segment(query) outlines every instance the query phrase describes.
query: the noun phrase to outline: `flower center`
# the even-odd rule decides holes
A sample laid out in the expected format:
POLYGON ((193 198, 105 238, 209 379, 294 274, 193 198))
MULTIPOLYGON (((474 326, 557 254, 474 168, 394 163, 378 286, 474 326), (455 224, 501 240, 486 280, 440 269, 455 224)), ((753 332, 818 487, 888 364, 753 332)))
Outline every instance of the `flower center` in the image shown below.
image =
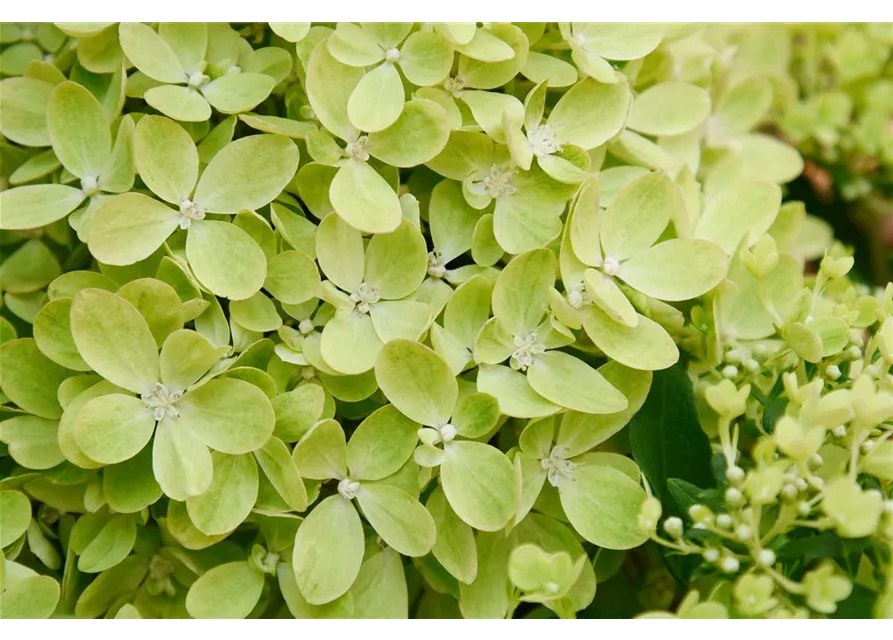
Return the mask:
POLYGON ((536 332, 530 331, 528 333, 514 337, 515 348, 510 357, 510 366, 516 370, 525 371, 535 363, 535 356, 544 353, 546 349, 544 344, 538 343, 538 336, 536 332))
POLYGON ((385 53, 385 61, 389 63, 395 63, 399 60, 400 56, 400 51, 396 48, 389 48, 385 53))
POLYGON ((456 99, 460 99, 463 95, 466 82, 463 76, 459 76, 455 78, 448 78, 443 84, 444 88, 456 99))
POLYGON ((532 148, 533 154, 538 157, 547 156, 557 152, 560 152, 562 148, 558 141, 557 132, 550 124, 545 124, 527 132, 527 139, 532 148))
POLYGON ((440 437, 442 442, 447 443, 451 442, 457 434, 457 429, 453 424, 447 423, 439 428, 440 437))
POLYGON ((314 367, 310 366, 306 366, 301 369, 301 377, 305 380, 312 380, 316 375, 316 371, 314 367))
POLYGON ((175 419, 179 417, 179 412, 173 405, 184 396, 182 391, 171 392, 165 385, 156 382, 156 385, 148 392, 141 395, 141 399, 147 408, 153 411, 154 419, 159 422, 166 418, 170 418, 175 419))
POLYGON ((176 591, 171 579, 174 568, 173 563, 159 555, 156 554, 151 557, 148 567, 148 572, 147 589, 151 595, 158 595, 165 593, 170 596, 175 595, 176 591))
POLYGON ((183 200, 180 204, 180 209, 181 217, 179 225, 181 229, 189 229, 193 220, 202 220, 205 216, 205 209, 199 205, 189 200, 183 200))
POLYGON ((312 332, 314 328, 314 326, 311 320, 306 318, 301 320, 298 326, 299 331, 303 334, 306 335, 312 332))
POLYGON ((442 278, 446 272, 445 264, 442 253, 436 250, 428 253, 428 269, 427 271, 429 275, 435 278, 442 278))
POLYGON ((606 257, 603 263, 602 268, 604 273, 610 276, 616 276, 619 270, 620 264, 619 259, 612 257, 606 257))
POLYGON ((210 77, 207 75, 199 71, 197 71, 190 75, 187 81, 188 86, 193 88, 197 88, 201 86, 210 81, 210 77))
POLYGON ((367 149, 368 145, 368 136, 363 135, 359 137, 355 142, 348 143, 344 153, 350 158, 365 162, 368 161, 370 156, 367 149))
POLYGON ((360 483, 356 481, 352 481, 348 478, 345 478, 338 483, 338 491, 345 499, 350 500, 354 499, 360 487, 360 483))
POLYGON ((355 305, 355 310, 361 313, 368 314, 373 306, 380 301, 380 297, 378 289, 374 286, 364 282, 359 285, 357 292, 350 295, 350 299, 355 305))
POLYGON ((491 198, 497 198, 504 195, 510 195, 515 193, 516 189, 510 182, 515 172, 504 166, 495 164, 491 166, 489 174, 484 178, 482 182, 484 190, 491 198))
POLYGON ((560 476, 568 474, 574 466, 572 462, 566 459, 566 454, 564 449, 560 447, 556 447, 550 452, 549 457, 541 459, 541 468, 547 472, 547 478, 552 486, 557 486, 560 478, 560 476))
POLYGON ((227 69, 226 73, 229 74, 237 73, 241 73, 242 69, 240 66, 236 65, 232 65, 227 69))
POLYGON ((570 290, 567 294, 567 303, 573 308, 578 310, 585 306, 591 305, 591 299, 590 299, 583 283, 580 283, 570 290))
POLYGON ((85 196, 86 197, 90 197, 94 195, 99 192, 98 179, 93 176, 87 176, 81 180, 81 189, 85 196))

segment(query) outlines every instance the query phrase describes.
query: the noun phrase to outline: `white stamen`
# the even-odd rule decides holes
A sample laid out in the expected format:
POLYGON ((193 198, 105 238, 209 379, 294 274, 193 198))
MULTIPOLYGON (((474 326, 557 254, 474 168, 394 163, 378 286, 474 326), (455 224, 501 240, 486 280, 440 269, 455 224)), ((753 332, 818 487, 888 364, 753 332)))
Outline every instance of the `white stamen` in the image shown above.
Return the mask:
POLYGON ((538 342, 538 334, 532 331, 522 335, 514 337, 515 350, 512 353, 510 359, 510 366, 516 370, 525 371, 535 363, 535 356, 544 353, 546 349, 544 345, 538 342))
POLYGON ((527 132, 527 139, 535 156, 540 157, 547 156, 562 150, 562 148, 558 141, 557 133, 551 125, 545 124, 527 132))
POLYGON ((159 422, 167 418, 175 419, 179 417, 179 412, 173 405, 183 397, 183 391, 171 391, 164 385, 160 383, 156 383, 154 387, 147 392, 141 395, 141 399, 147 408, 152 410, 154 419, 159 422))
POLYGON ((367 283, 361 283, 358 288, 357 292, 350 295, 350 299, 355 305, 355 310, 361 313, 368 314, 373 306, 380 301, 380 296, 377 288, 367 283))

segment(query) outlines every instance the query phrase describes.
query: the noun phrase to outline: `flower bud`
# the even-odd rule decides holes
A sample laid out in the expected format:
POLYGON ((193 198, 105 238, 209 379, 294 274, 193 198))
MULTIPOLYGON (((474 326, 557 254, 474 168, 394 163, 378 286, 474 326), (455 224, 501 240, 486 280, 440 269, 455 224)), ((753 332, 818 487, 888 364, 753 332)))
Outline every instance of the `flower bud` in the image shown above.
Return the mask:
POLYGON ((762 549, 758 552, 756 560, 758 564, 763 567, 770 567, 774 565, 776 561, 776 553, 769 549, 762 549))
MULTIPOLYGON (((705 390, 705 396, 708 403, 719 415, 732 419, 744 414, 746 410, 746 402, 750 393, 751 385, 744 385, 740 390, 736 388, 735 384, 729 380, 724 380, 717 384, 709 387, 705 390)), ((728 369, 733 367, 725 367, 728 369)))
POLYGON ((720 554, 718 550, 714 548, 709 548, 704 550, 703 554, 704 560, 710 563, 714 563, 719 560, 720 554))
POLYGON ((733 525, 733 521, 732 517, 728 514, 721 514, 716 517, 716 524, 721 528, 725 529, 729 529, 733 525))
POLYGON ((651 533, 655 531, 659 520, 662 514, 662 507, 660 501, 653 497, 649 497, 642 504, 638 517, 638 522, 639 528, 643 531, 651 533))
POLYGON ((726 490, 725 495, 725 500, 728 505, 734 507, 739 506, 743 501, 743 496, 740 490, 733 487, 726 490))
POLYGON ((777 267, 779 260, 775 239, 770 234, 764 234, 751 249, 745 249, 742 253, 743 262, 748 271, 756 278, 760 279, 770 274, 777 267))
POLYGON ((674 516, 666 519, 663 524, 664 529, 668 535, 675 539, 680 538, 683 533, 683 521, 679 518, 674 516))
POLYGON ((820 266, 820 270, 830 279, 840 278, 846 275, 852 268, 854 264, 854 258, 850 256, 846 256, 838 258, 833 258, 830 256, 825 256, 822 260, 820 266))
POLYGON ((721 561, 719 566, 721 570, 727 573, 734 573, 738 571, 740 567, 740 563, 738 559, 732 556, 724 556, 721 561))
POLYGON ((736 536, 739 540, 744 541, 749 540, 752 534, 752 530, 750 526, 745 524, 741 524, 736 528, 735 533, 736 536))
POLYGON ((734 485, 739 485, 743 481, 745 477, 745 473, 740 467, 736 466, 731 466, 727 471, 726 476, 730 483, 734 485))

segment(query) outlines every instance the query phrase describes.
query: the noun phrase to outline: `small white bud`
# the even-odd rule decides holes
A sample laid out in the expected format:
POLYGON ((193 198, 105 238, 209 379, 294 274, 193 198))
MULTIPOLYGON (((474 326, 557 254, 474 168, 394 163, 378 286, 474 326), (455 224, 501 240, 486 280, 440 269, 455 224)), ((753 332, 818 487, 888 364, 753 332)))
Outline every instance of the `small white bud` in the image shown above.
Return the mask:
POLYGON ((721 559, 720 566, 721 570, 727 573, 734 573, 738 571, 740 567, 740 563, 738 559, 731 556, 727 556, 721 559))
POLYGON ((721 514, 717 516, 716 521, 717 526, 724 529, 729 529, 733 525, 733 521, 732 517, 728 514, 721 514))
POLYGON ((754 373, 759 370, 759 365, 758 361, 752 358, 748 358, 750 359, 745 360, 743 364, 744 368, 749 372, 754 373))
POLYGON ((741 363, 742 359, 741 352, 734 348, 725 353, 724 357, 725 361, 731 364, 737 364, 741 363))
POLYGON ((775 564, 776 560, 776 554, 772 550, 768 549, 761 549, 757 555, 757 563, 761 566, 766 567, 770 567, 775 564))
POLYGON ((710 563, 714 563, 718 561, 720 555, 718 550, 713 548, 707 548, 703 553, 704 560, 710 563))
POLYGON ((799 493, 799 492, 794 484, 786 484, 781 491, 781 495, 784 500, 790 502, 796 499, 799 493))
POLYGON ((744 541, 750 539, 752 534, 752 530, 750 526, 745 524, 741 524, 736 528, 735 533, 736 537, 740 540, 744 541))
POLYGON ((831 365, 826 368, 825 373, 826 377, 832 380, 837 380, 842 375, 840 368, 836 365, 831 365))
POLYGON ((807 502, 803 501, 798 504, 798 511, 800 515, 805 516, 809 515, 811 511, 811 506, 807 502))
POLYGON ((729 481, 733 484, 738 485, 744 480, 745 476, 745 472, 740 467, 736 466, 731 466, 727 471, 727 477, 729 481))
POLYGON ((726 503, 733 507, 741 504, 743 500, 743 495, 739 489, 733 487, 726 490, 725 495, 725 499, 726 503))
POLYGON ((806 481, 802 478, 797 477, 795 481, 796 488, 800 491, 805 491, 808 487, 808 485, 806 481))
POLYGON ((862 453, 866 454, 873 450, 876 444, 874 440, 867 440, 859 447, 862 453))
POLYGON ((885 501, 882 505, 883 510, 887 513, 891 515, 893 515, 893 500, 887 500, 889 501, 885 501))
POLYGON ((735 378, 739 375, 739 371, 737 367, 733 365, 728 365, 722 369, 722 376, 727 379, 731 379, 735 378))
POLYGON ((842 438, 846 437, 847 433, 847 428, 843 425, 839 425, 834 427, 832 431, 833 435, 838 438, 842 438))
POLYGON ((454 439, 457 434, 457 430, 455 426, 449 423, 444 425, 440 429, 440 434, 443 442, 450 442, 454 439))
POLYGON ((810 465, 814 467, 814 468, 818 468, 822 466, 824 461, 821 455, 817 453, 810 456, 808 461, 810 465))
POLYGON ((824 486, 824 480, 817 476, 810 476, 808 482, 813 488, 817 490, 821 490, 824 486))
POLYGON ((855 345, 851 345, 851 346, 847 348, 846 353, 847 357, 852 360, 857 360, 863 358, 863 353, 861 348, 855 345))
POLYGON ((312 321, 308 319, 304 319, 299 322, 298 328, 302 334, 306 335, 312 332, 314 327, 312 321))
POLYGON ((667 533, 669 535, 674 538, 680 538, 683 532, 683 521, 679 518, 674 516, 666 519, 663 524, 664 529, 667 533))

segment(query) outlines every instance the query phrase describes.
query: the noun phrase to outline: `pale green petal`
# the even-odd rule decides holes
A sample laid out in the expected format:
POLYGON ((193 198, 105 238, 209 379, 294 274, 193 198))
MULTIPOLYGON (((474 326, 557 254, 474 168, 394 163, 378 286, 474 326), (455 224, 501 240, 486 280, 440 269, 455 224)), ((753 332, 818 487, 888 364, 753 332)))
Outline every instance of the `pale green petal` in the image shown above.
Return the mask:
POLYGON ((543 202, 529 194, 519 190, 516 194, 502 196, 497 201, 494 216, 494 234, 501 248, 509 253, 516 254, 547 245, 561 234, 562 225, 559 216, 564 207, 564 202, 550 199, 543 202))
POLYGON ((235 214, 242 210, 257 210, 276 198, 295 175, 299 159, 298 149, 288 137, 264 134, 245 137, 229 144, 216 154, 200 178, 193 200, 209 212, 235 214))
POLYGON ((262 447, 271 436, 275 425, 275 415, 269 400, 259 388, 245 381, 228 378, 216 378, 190 391, 175 406, 180 415, 174 422, 174 427, 181 426, 194 432, 205 444, 218 451, 233 454, 247 453, 262 447))
POLYGON ((201 93, 216 110, 225 114, 233 114, 249 111, 268 98, 276 83, 275 79, 262 73, 243 73, 230 73, 220 77, 201 87, 201 93))
POLYGON ((41 352, 55 362, 69 369, 80 371, 88 371, 92 368, 85 362, 78 352, 71 333, 70 320, 71 298, 60 298, 49 302, 41 308, 34 321, 33 332, 35 341, 41 352))
POLYGON ((407 340, 393 340, 385 345, 379 353, 375 363, 376 378, 383 393, 394 406, 413 421, 428 426, 440 426, 448 422, 457 399, 458 389, 456 380, 448 366, 434 351, 423 345, 407 340))
POLYGON ((186 254, 195 276, 201 284, 216 295, 234 300, 246 299, 260 290, 266 277, 266 258, 263 251, 247 233, 235 225, 225 222, 202 220, 193 222, 187 235, 186 254))
POLYGON ((516 348, 512 335, 504 322, 495 317, 489 319, 481 328, 474 341, 474 355, 476 363, 499 364, 508 359, 516 348))
POLYGON ((449 74, 453 64, 453 49, 449 42, 435 32, 427 31, 419 31, 410 35, 406 40, 400 50, 399 64, 406 78, 412 83, 419 86, 429 86, 437 84, 445 79, 449 74))
POLYGON ((138 310, 123 298, 109 292, 97 289, 85 289, 77 294, 73 301, 70 318, 72 335, 81 357, 98 373, 111 382, 136 393, 147 393, 158 380, 158 353, 156 344, 148 325, 138 310))
POLYGON ((347 452, 344 432, 339 423, 331 418, 320 422, 313 426, 301 439, 294 449, 293 456, 296 466, 303 477, 316 480, 341 479, 347 476, 347 452))
POLYGON ((622 260, 638 255, 650 247, 659 237, 673 217, 674 208, 684 208, 684 202, 680 191, 665 174, 651 173, 634 180, 621 189, 607 209, 600 225, 601 243, 606 257, 622 260))
POLYGON ((592 301, 597 306, 615 321, 629 327, 637 327, 639 315, 626 296, 612 278, 595 269, 588 269, 583 273, 587 291, 592 301))
POLYGON ((320 347, 323 359, 334 370, 343 374, 352 375, 366 372, 374 366, 376 357, 382 346, 382 342, 377 334, 370 316, 356 312, 352 312, 344 318, 336 318, 328 322, 323 330, 320 347))
POLYGON ((114 516, 104 511, 91 513, 79 518, 72 530, 69 545, 71 550, 79 555, 77 566, 79 570, 85 573, 98 573, 119 564, 131 552, 136 536, 136 525, 132 517, 121 515, 114 516))
POLYGON ((683 134, 693 130, 704 122, 710 113, 711 101, 708 92, 700 87, 682 82, 670 81, 654 85, 637 96, 633 102, 627 125, 631 129, 649 135, 674 136, 683 134))
POLYGON ((480 217, 480 213, 468 205, 464 199, 460 184, 445 179, 432 190, 428 210, 429 226, 435 249, 441 253, 444 263, 448 263, 471 248, 475 227, 480 217))
POLYGON ((648 533, 640 531, 638 525, 638 514, 646 496, 645 491, 625 474, 611 467, 579 465, 567 476, 561 476, 558 487, 562 505, 572 525, 587 541, 607 549, 627 549, 639 546, 648 539, 648 533))
POLYGON ((761 181, 770 181, 780 185, 793 180, 802 173, 804 164, 803 159, 795 148, 769 135, 754 133, 739 137, 741 156, 744 162, 745 172, 749 179, 761 181))
POLYGON ((348 22, 339 22, 334 32, 325 42, 330 54, 341 63, 355 67, 364 67, 371 66, 383 60, 385 51, 373 35, 359 25, 348 22))
POLYGON ((477 381, 478 391, 492 395, 497 399, 501 413, 512 417, 523 418, 532 418, 548 416, 559 411, 560 407, 550 402, 535 392, 531 387, 525 375, 506 366, 482 364, 479 369, 477 381))
POLYGON ((323 274, 333 283, 347 292, 356 292, 364 278, 364 251, 361 233, 338 216, 327 216, 319 225, 316 236, 316 256, 323 274))
POLYGON ((0 546, 7 547, 24 535, 31 520, 31 505, 27 496, 23 492, 9 490, 0 492, 0 522, 2 526, 0 530, 0 546))
POLYGON ((240 561, 216 566, 199 577, 190 587, 186 596, 185 606, 191 617, 198 619, 244 619, 251 613, 261 596, 264 584, 264 575, 254 568, 247 562, 240 561))
POLYGON ((435 102, 416 98, 406 103, 401 114, 389 127, 368 136, 368 150, 371 155, 390 165, 398 167, 412 167, 430 161, 444 149, 450 136, 450 126, 447 112, 435 102))
POLYGON ((394 232, 375 234, 368 244, 365 255, 365 281, 377 288, 380 296, 386 299, 394 299, 403 298, 416 291, 425 277, 427 270, 427 253, 425 241, 417 227, 408 220, 404 220, 394 232))
POLYGON ((395 123, 403 110, 405 97, 401 78, 394 64, 385 62, 363 76, 351 93, 347 103, 347 113, 351 124, 359 130, 372 133, 383 130, 395 123))
POLYGON ((782 198, 781 189, 776 185, 769 182, 742 182, 730 185, 710 197, 695 229, 695 237, 713 242, 729 255, 735 252, 742 239, 746 237, 748 246, 754 244, 772 225, 778 214, 782 198))
POLYGON ((493 290, 493 283, 484 276, 474 276, 458 287, 453 294, 444 311, 444 326, 448 332, 457 338, 468 348, 473 348, 478 332, 490 316, 490 302, 493 290))
POLYGON ((143 402, 135 397, 119 394, 112 394, 98 397, 86 403, 77 413, 73 427, 76 442, 78 447, 91 459, 103 464, 115 464, 130 459, 142 450, 151 438, 155 427, 155 420, 153 414, 143 402))
POLYGON ((142 314, 149 326, 158 347, 160 347, 169 334, 182 328, 184 323, 184 315, 183 306, 175 289, 163 281, 152 278, 140 278, 129 282, 119 289, 117 294, 129 302, 142 314))
POLYGON ((462 98, 469 107, 475 120, 485 132, 497 143, 507 143, 507 134, 504 127, 504 118, 516 123, 523 121, 524 115, 524 108, 522 103, 512 95, 483 91, 465 91, 462 98))
POLYGON ((127 58, 144 74, 157 81, 167 83, 175 83, 186 82, 187 76, 174 52, 164 39, 148 26, 141 23, 121 23, 119 30, 120 44, 127 58))
POLYGON ((324 500, 314 508, 300 526, 296 535, 292 561, 299 590, 309 604, 323 604, 334 600, 348 591, 359 573, 362 563, 365 544, 361 520, 352 504, 338 494, 324 500))
POLYGON ((99 261, 109 265, 123 266, 137 263, 151 256, 177 228, 181 215, 177 212, 154 199, 139 193, 132 192, 113 196, 105 199, 90 222, 88 241, 90 251, 99 261))
POLYGON ((408 619, 409 597, 407 589, 407 579, 404 570, 401 556, 392 549, 384 548, 367 559, 363 564, 359 574, 348 595, 353 598, 353 617, 357 619, 408 619))
POLYGON ((490 433, 497 424, 500 414, 498 402, 495 397, 484 393, 473 392, 466 395, 460 399, 455 408, 451 422, 457 429, 458 434, 469 439, 480 438, 490 433))
POLYGON ((411 300, 400 300, 398 301, 383 301, 376 304, 370 312, 373 325, 378 336, 382 342, 386 342, 397 339, 418 340, 428 327, 432 317, 431 309, 428 304, 411 300))
POLYGON ((163 494, 161 488, 156 480, 152 466, 152 451, 151 447, 146 447, 138 454, 129 460, 122 463, 104 468, 102 474, 102 485, 103 495, 113 511, 120 513, 136 513, 154 504, 163 494))
POLYGON ((263 333, 277 330, 282 324, 282 320, 272 300, 262 293, 259 292, 244 300, 232 301, 229 306, 231 321, 248 330, 263 333))
POLYGON ((279 495, 290 508, 299 511, 306 510, 308 503, 307 491, 293 459, 287 446, 280 439, 273 437, 262 448, 254 452, 257 461, 264 473, 279 495))
MULTIPOLYGON (((486 62, 464 55, 459 58, 458 75, 465 79, 467 87, 478 89, 494 89, 507 83, 516 76, 525 63, 529 49, 529 45, 526 35, 518 26, 504 23, 490 25, 486 32, 497 39, 510 46, 514 53, 510 58, 499 61, 486 62)), ((501 46, 499 57, 508 53, 501 46)))
POLYGON ((426 506, 435 523, 437 531, 436 541, 432 549, 432 553, 448 572, 461 582, 468 584, 472 583, 476 577, 478 568, 476 547, 473 529, 463 522, 454 512, 447 501, 442 489, 438 488, 429 497, 426 506))
POLYGON ((266 279, 263 286, 271 295, 282 303, 291 304, 301 304, 317 296, 319 290, 320 280, 319 271, 312 257, 300 251, 282 251, 268 262, 266 279))
POLYGON ((99 102, 88 90, 73 82, 62 82, 54 89, 47 107, 47 123, 55 154, 66 169, 79 178, 98 178, 111 151, 111 140, 110 129, 99 102))
POLYGON ((622 80, 611 84, 600 83, 590 78, 585 78, 571 88, 559 101, 552 110, 547 121, 554 130, 560 141, 572 144, 587 150, 597 147, 615 136, 622 129, 627 116, 631 95, 626 79, 621 75, 622 80))
POLYGON ((69 186, 53 184, 39 184, 19 187, 2 191, 0 195, 0 209, 3 213, 0 217, 0 229, 8 230, 35 229, 51 223, 63 218, 75 209, 86 198, 81 190, 69 186))
POLYGON ((533 390, 554 403, 576 411, 601 414, 621 411, 627 407, 626 398, 594 369, 575 357, 556 351, 551 351, 538 356, 535 363, 528 370, 528 380, 533 390))
POLYGON ((358 131, 348 118, 347 103, 352 93, 365 74, 362 68, 351 67, 341 63, 333 57, 324 42, 314 48, 306 67, 306 90, 309 101, 315 115, 326 128, 345 140, 354 140, 358 135, 358 131))
POLYGON ((549 88, 562 88, 574 84, 578 78, 577 71, 573 65, 559 58, 536 51, 530 51, 520 73, 536 84, 546 82, 549 88))
POLYGON ((587 48, 610 60, 634 60, 645 56, 657 48, 663 37, 665 26, 658 23, 576 23, 574 27, 574 34, 584 35, 587 48))
POLYGON ((268 23, 272 31, 284 39, 290 42, 298 42, 306 36, 311 27, 311 23, 305 22, 303 23, 268 23))
POLYGON ((220 535, 230 532, 242 523, 249 514, 257 498, 259 480, 257 466, 253 457, 249 455, 230 455, 214 452, 212 455, 214 472, 211 484, 206 491, 199 495, 191 497, 186 500, 187 511, 190 519, 201 532, 207 535, 220 535))
POLYGON ((60 595, 60 586, 58 581, 49 576, 34 575, 12 585, 0 595, 0 618, 7 619, 45 619, 50 617, 56 608, 60 595))
POLYGON ((114 145, 99 176, 98 186, 103 191, 113 193, 121 193, 129 191, 133 186, 135 178, 135 170, 133 152, 133 135, 135 131, 134 119, 130 115, 122 117, 115 139, 114 145))
POLYGON ((466 524, 482 531, 498 531, 506 525, 514 513, 514 470, 511 463, 500 450, 486 444, 468 441, 455 441, 445 445, 445 456, 440 468, 441 484, 451 507, 466 524))
POLYGON ((162 420, 157 426, 153 443, 153 467, 156 479, 164 492, 170 499, 183 501, 206 491, 212 482, 213 466, 211 454, 201 439, 189 429, 181 426, 170 420, 162 420))
POLYGON ((335 176, 329 189, 329 198, 336 213, 354 228, 367 233, 387 233, 397 229, 402 219, 402 212, 397 194, 384 178, 366 163, 354 159, 346 161, 335 176))
POLYGON ((208 101, 197 91, 189 87, 174 85, 164 85, 156 87, 152 87, 145 92, 144 99, 151 106, 167 116, 181 122, 205 122, 211 117, 212 111, 208 101))
POLYGON ((134 132, 134 158, 137 170, 145 184, 160 198, 178 207, 183 200, 189 199, 196 182, 198 174, 199 160, 195 145, 187 132, 178 124, 169 119, 157 116, 146 116, 141 119, 134 132))
POLYGON ((181 329, 170 334, 165 340, 162 346, 159 359, 161 381, 170 389, 176 391, 185 390, 196 382, 221 358, 227 353, 227 348, 216 347, 204 336, 197 332, 185 329, 181 329))
POLYGON ((548 297, 550 288, 554 285, 557 263, 553 253, 546 249, 537 249, 520 255, 514 258, 499 275, 494 288, 492 302, 494 316, 502 321, 514 336, 533 330, 538 326, 548 310, 548 297))
POLYGON ((58 421, 48 420, 34 416, 24 415, 4 420, 0 425, 0 440, 7 445, 10 457, 23 467, 36 470, 49 469, 59 464, 65 460, 58 443, 58 421))
POLYGON ((478 28, 474 32, 473 36, 467 43, 461 43, 457 50, 463 55, 469 58, 483 62, 500 62, 512 59, 515 54, 514 49, 509 45, 485 29, 478 28))
POLYGON ((637 327, 628 327, 614 321, 595 306, 590 306, 583 317, 583 327, 590 338, 607 356, 631 368, 645 370, 661 370, 672 366, 679 358, 679 351, 672 339, 665 329, 651 319, 640 315, 637 327))
POLYGON ((709 241, 699 240, 672 239, 657 245, 623 263, 617 276, 639 291, 660 300, 677 301, 692 299, 707 293, 725 278, 728 267, 728 259, 721 248, 709 241))
POLYGON ((290 392, 278 395, 272 401, 276 419, 274 435, 286 442, 294 442, 298 440, 322 417, 325 400, 325 393, 320 385, 314 384, 307 384, 298 387, 290 392))
POLYGON ((51 145, 51 141, 47 125, 46 109, 55 84, 28 77, 12 77, 4 79, 0 85, 0 108, 4 114, 0 125, 0 133, 11 141, 28 147, 43 147, 51 145))
POLYGON ((426 509, 412 496, 401 489, 387 484, 361 483, 356 497, 363 514, 384 542, 402 555, 417 557, 427 554, 435 542, 436 534, 435 523, 426 509))

